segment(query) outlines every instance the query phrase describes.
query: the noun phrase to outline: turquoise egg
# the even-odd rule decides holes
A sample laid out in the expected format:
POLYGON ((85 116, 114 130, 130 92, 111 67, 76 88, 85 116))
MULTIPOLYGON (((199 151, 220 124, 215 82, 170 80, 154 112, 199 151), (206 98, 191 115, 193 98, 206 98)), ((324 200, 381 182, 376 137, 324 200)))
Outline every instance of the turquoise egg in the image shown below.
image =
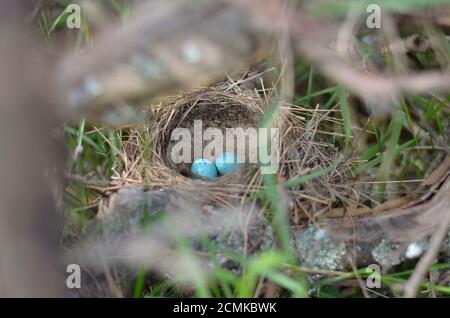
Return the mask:
POLYGON ((203 177, 205 177, 211 180, 217 178, 217 171, 216 167, 210 160, 201 158, 196 160, 195 160, 191 167, 191 172, 196 175, 203 177))
POLYGON ((215 163, 216 167, 220 174, 224 176, 229 174, 235 171, 238 167, 238 159, 236 154, 231 152, 225 152, 220 155, 216 158, 215 163))

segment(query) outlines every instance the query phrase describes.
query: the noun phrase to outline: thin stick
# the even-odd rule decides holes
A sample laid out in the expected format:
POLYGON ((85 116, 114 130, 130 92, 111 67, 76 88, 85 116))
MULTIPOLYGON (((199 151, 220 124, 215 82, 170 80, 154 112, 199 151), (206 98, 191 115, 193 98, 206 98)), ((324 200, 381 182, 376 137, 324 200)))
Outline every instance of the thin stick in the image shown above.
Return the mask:
POLYGON ((444 240, 447 234, 450 223, 450 211, 444 214, 444 219, 440 222, 436 232, 431 238, 430 245, 426 253, 422 256, 415 269, 411 277, 406 284, 404 288, 404 298, 413 298, 417 296, 417 292, 421 282, 425 276, 429 268, 432 264, 434 262, 435 258, 439 251, 443 240, 444 240))

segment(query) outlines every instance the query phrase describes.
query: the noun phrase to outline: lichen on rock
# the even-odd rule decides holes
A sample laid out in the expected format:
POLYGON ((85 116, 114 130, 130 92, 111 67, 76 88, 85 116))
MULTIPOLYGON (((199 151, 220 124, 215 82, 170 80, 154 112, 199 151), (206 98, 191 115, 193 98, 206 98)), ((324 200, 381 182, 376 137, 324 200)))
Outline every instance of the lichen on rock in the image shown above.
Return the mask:
POLYGON ((347 249, 345 243, 341 242, 334 242, 326 229, 319 229, 312 224, 308 226, 306 230, 297 229, 294 233, 293 239, 298 259, 302 266, 318 269, 329 270, 343 270, 345 262, 344 258, 347 253, 347 249))

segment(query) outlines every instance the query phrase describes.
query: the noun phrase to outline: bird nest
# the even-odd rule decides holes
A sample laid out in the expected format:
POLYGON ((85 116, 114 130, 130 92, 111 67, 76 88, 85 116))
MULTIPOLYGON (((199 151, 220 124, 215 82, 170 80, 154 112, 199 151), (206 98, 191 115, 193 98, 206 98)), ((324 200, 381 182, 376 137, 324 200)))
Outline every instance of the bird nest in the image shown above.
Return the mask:
MULTIPOLYGON (((293 220, 297 225, 303 218, 313 220, 320 217, 337 206, 357 199, 354 189, 346 186, 348 164, 343 161, 337 163, 339 156, 339 148, 328 140, 340 139, 333 132, 334 127, 329 123, 336 123, 333 109, 325 111, 307 109, 301 106, 284 103, 275 104, 274 88, 270 90, 255 86, 249 88, 248 82, 237 84, 233 81, 226 81, 212 87, 180 92, 176 95, 168 97, 148 109, 149 122, 143 126, 132 129, 124 144, 126 164, 123 164, 117 178, 121 184, 133 183, 147 186, 153 189, 166 189, 203 200, 202 202, 231 207, 247 203, 249 198, 258 198, 265 186, 259 163, 251 161, 250 138, 240 143, 235 139, 235 149, 244 153, 245 161, 236 172, 211 180, 197 178, 190 173, 191 162, 179 162, 174 156, 174 148, 179 140, 173 138, 174 131, 179 128, 184 128, 188 134, 195 137, 195 125, 201 125, 203 133, 209 128, 216 129, 227 137, 227 129, 258 130, 265 121, 269 136, 272 128, 276 128, 277 140, 277 167, 275 173, 276 178, 285 185, 283 190, 287 195, 287 204, 292 212, 293 220), (312 180, 303 180, 302 176, 321 171, 320 175, 312 180)), ((193 138, 188 151, 191 158, 196 159, 193 138)), ((226 149, 227 143, 223 140, 218 142, 226 149)), ((203 139, 202 149, 205 150, 207 142, 203 139)))

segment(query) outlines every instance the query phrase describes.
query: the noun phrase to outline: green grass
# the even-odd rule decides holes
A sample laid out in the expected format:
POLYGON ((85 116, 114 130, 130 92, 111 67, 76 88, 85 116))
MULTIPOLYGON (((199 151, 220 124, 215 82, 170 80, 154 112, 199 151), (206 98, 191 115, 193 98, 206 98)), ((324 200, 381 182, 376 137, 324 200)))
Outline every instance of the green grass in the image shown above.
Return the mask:
MULTIPOLYGON (((394 272, 384 275, 380 275, 382 286, 381 290, 388 295, 396 296, 400 296, 400 294, 392 293, 392 290, 395 290, 398 285, 405 284, 412 273, 412 270, 404 270, 402 271, 394 272)), ((347 273, 334 277, 322 280, 319 284, 319 287, 317 293, 320 298, 322 288, 323 289, 332 286, 337 283, 347 280, 359 278, 364 279, 368 278, 373 272, 367 268, 361 268, 355 272, 347 273)), ((432 291, 441 293, 448 296, 450 295, 450 287, 442 286, 426 283, 422 283, 420 286, 421 293, 428 293, 432 291)), ((430 267, 430 272, 442 271, 450 269, 450 264, 435 264, 430 267)), ((375 294, 373 295, 374 299, 380 296, 375 294)))

